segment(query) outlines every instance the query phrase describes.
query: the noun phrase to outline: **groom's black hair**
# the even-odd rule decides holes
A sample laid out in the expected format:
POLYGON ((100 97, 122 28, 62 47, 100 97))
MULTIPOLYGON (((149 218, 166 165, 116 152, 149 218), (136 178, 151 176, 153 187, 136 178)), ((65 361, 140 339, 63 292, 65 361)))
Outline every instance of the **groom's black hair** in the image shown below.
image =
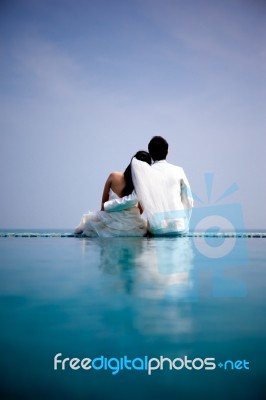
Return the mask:
POLYGON ((150 141, 148 145, 148 149, 151 156, 154 161, 165 160, 168 153, 168 144, 166 140, 163 137, 159 136, 154 136, 150 141))

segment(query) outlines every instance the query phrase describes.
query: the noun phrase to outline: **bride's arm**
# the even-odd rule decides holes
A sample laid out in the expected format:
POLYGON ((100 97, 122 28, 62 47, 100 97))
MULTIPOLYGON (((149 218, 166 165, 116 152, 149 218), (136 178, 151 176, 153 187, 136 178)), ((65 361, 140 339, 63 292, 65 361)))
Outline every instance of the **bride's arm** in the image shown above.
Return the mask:
POLYGON ((112 172, 107 179, 105 184, 104 187, 102 196, 101 209, 103 212, 104 208, 104 203, 109 200, 109 193, 112 181, 112 174, 113 176, 112 172))

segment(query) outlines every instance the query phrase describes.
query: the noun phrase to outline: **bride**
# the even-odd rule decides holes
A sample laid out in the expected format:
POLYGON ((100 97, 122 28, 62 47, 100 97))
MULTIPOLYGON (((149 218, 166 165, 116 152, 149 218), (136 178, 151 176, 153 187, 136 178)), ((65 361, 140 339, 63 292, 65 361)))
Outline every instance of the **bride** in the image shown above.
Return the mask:
POLYGON ((83 215, 79 224, 74 231, 77 234, 82 234, 89 237, 105 237, 128 236, 144 236, 147 232, 147 223, 141 216, 142 210, 138 203, 137 198, 133 196, 133 200, 131 200, 131 207, 120 211, 107 212, 108 206, 105 207, 105 203, 112 200, 123 198, 125 199, 134 192, 134 188, 131 171, 131 162, 134 157, 139 160, 151 165, 151 156, 145 151, 138 151, 132 158, 130 163, 124 172, 112 172, 109 176, 105 184, 102 197, 101 211, 93 211, 83 215))

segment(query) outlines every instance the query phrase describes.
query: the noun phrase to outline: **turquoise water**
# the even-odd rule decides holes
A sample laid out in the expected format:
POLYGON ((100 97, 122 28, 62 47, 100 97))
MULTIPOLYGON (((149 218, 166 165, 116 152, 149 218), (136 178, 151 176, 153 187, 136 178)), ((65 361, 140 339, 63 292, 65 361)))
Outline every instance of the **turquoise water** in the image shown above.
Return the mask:
POLYGON ((223 239, 215 238, 120 238, 108 239, 54 238, 0 238, 0 271, 1 355, 0 359, 1 377, 1 399, 159 399, 163 398, 186 399, 203 398, 212 399, 262 399, 265 392, 266 319, 265 315, 266 285, 265 262, 266 258, 265 239, 227 239, 227 246, 223 247, 223 239), (215 370, 193 369, 168 370, 167 361, 163 370, 154 370, 149 376, 147 370, 122 370, 115 374, 110 370, 73 370, 67 366, 65 370, 54 370, 54 356, 62 352, 62 358, 118 358, 126 356, 130 359, 159 358, 163 356, 173 360, 177 358, 215 358, 215 370), (218 367, 218 362, 224 364, 226 360, 246 362, 249 369, 245 368, 218 367), (214 257, 204 257, 202 252, 204 241, 207 246, 218 251, 214 257), (229 254, 219 254, 219 247, 229 254))

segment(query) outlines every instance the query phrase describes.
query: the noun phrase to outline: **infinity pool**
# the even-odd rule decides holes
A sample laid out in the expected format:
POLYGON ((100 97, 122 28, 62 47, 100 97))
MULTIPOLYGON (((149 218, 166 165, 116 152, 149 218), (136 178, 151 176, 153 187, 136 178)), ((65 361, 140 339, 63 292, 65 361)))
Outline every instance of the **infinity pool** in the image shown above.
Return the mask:
POLYGON ((1 374, 1 399, 184 399, 204 398, 209 399, 263 399, 266 391, 265 383, 266 329, 266 271, 265 266, 266 254, 265 239, 228 238, 226 247, 220 238, 123 238, 105 239, 67 238, 28 238, 0 238, 0 270, 1 354, 0 360, 1 374), (97 359, 98 369, 72 369, 67 362, 62 370, 62 363, 54 370, 54 357, 60 353, 60 358, 97 359), (161 356, 173 360, 178 358, 178 368, 169 368, 169 361, 165 361, 163 369, 157 368, 155 360, 151 364, 154 368, 149 374, 141 360, 159 359, 161 356), (210 370, 204 368, 199 360, 182 367, 182 360, 207 359, 214 359, 217 368, 210 370), (124 367, 114 369, 115 361, 99 369, 103 359, 123 359, 124 367), (125 358, 129 360, 139 359, 135 364, 139 368, 126 369, 125 358))

